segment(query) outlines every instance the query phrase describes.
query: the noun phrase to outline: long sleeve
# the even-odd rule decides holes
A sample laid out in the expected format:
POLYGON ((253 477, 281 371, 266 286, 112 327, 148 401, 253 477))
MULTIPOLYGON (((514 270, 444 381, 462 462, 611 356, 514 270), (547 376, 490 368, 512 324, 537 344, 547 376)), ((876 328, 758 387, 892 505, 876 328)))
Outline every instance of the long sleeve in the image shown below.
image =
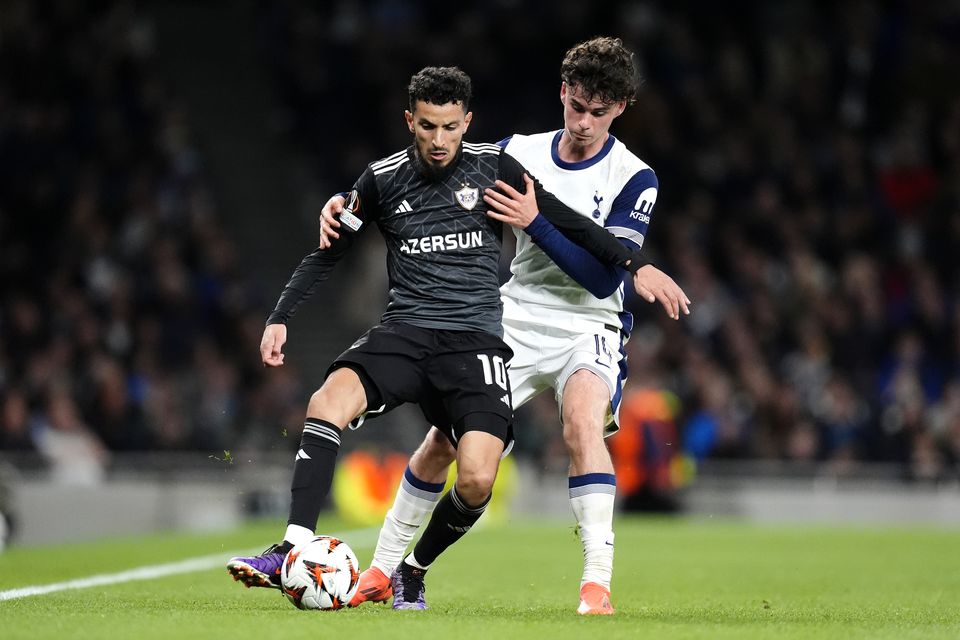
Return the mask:
POLYGON ((303 258, 286 285, 266 323, 268 324, 286 323, 294 314, 297 309, 313 292, 319 283, 327 280, 336 263, 347 253, 354 243, 358 233, 365 229, 379 215, 378 194, 372 171, 369 166, 354 185, 354 190, 347 195, 347 200, 353 208, 349 223, 342 224, 339 238, 331 240, 331 246, 324 250, 317 248, 303 258))
MULTIPOLYGON (((537 202, 540 214, 559 230, 562 234, 597 258, 601 263, 627 268, 627 262, 632 273, 640 264, 650 264, 640 257, 638 252, 633 252, 610 233, 565 205, 543 187, 533 175, 537 202)), ((505 153, 500 154, 500 173, 501 179, 523 192, 523 176, 526 171, 515 158, 505 153)))
POLYGON ((355 236, 350 233, 341 233, 339 239, 333 240, 331 246, 327 250, 316 249, 304 257, 284 288, 273 311, 267 319, 267 324, 285 324, 294 314, 296 310, 313 292, 319 283, 327 280, 332 269, 353 243, 355 236))
POLYGON ((613 294, 622 283, 623 271, 616 267, 602 263, 587 251, 567 238, 543 216, 539 216, 525 229, 535 244, 550 257, 559 268, 598 299, 603 299, 613 294))

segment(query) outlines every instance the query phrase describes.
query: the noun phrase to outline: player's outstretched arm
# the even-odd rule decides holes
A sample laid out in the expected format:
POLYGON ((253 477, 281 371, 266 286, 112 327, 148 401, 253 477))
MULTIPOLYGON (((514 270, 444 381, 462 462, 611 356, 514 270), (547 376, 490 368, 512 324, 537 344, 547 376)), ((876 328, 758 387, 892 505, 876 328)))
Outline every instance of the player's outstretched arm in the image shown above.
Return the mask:
POLYGON ((278 367, 282 365, 284 360, 284 355, 282 352, 282 348, 286 341, 287 337, 287 328, 285 324, 269 324, 265 327, 260 346, 261 359, 265 366, 278 367))
MULTIPOLYGON (((324 246, 320 246, 304 257, 285 287, 273 311, 267 320, 267 324, 285 324, 292 316, 301 303, 311 295, 317 284, 327 279, 332 269, 340 259, 352 246, 356 238, 357 233, 337 234, 335 238, 328 237, 324 246)), ((349 196, 356 206, 356 210, 352 217, 352 221, 347 221, 348 227, 356 233, 366 228, 365 222, 375 221, 379 213, 378 196, 372 172, 369 166, 358 180, 349 196), (362 200, 368 203, 361 214, 359 204, 362 200)), ((328 202, 331 212, 337 206, 328 202)), ((344 210, 341 202, 340 207, 342 215, 344 210)))
POLYGON ((633 277, 634 288, 638 294, 650 303, 659 301, 671 319, 679 319, 681 311, 684 315, 689 315, 691 301, 671 277, 653 265, 649 264, 637 270, 633 277))
POLYGON ((330 273, 340 259, 351 247, 355 236, 351 234, 345 234, 343 238, 333 241, 331 246, 327 249, 318 248, 305 256, 287 283, 267 321, 267 325, 278 324, 285 324, 294 314, 297 309, 313 292, 319 283, 328 279, 330 273))

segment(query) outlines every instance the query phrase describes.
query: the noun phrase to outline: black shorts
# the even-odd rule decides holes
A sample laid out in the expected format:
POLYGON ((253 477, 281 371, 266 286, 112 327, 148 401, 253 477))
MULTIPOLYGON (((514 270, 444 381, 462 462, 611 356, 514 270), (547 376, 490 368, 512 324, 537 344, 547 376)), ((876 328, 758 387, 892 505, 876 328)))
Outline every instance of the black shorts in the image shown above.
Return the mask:
POLYGON ((327 373, 344 366, 354 370, 360 378, 367 394, 367 411, 358 421, 379 415, 408 402, 418 404, 427 420, 443 432, 455 446, 466 431, 483 431, 496 436, 508 443, 512 441, 512 400, 506 366, 514 353, 500 337, 485 332, 430 329, 395 322, 374 327, 335 360, 327 373))

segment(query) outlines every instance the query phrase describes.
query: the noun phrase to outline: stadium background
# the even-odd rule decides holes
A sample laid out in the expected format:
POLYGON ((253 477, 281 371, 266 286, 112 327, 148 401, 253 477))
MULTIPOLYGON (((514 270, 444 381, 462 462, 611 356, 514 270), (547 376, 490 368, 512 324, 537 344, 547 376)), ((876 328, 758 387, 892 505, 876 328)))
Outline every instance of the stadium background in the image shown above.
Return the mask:
MULTIPOLYGON (((408 77, 425 64, 458 64, 475 79, 473 142, 561 127, 558 68, 565 49, 597 33, 620 36, 640 54, 645 82, 640 100, 613 126, 613 132, 657 171, 662 187, 645 250, 683 286, 694 302, 693 315, 678 322, 631 296, 638 327, 630 343, 633 436, 618 438, 650 494, 638 506, 673 507, 673 489, 712 470, 721 475, 751 471, 774 477, 877 478, 956 491, 960 476, 960 94, 960 8, 956 3, 844 2, 737 2, 711 6, 690 2, 400 2, 104 2, 3 2, 0 8, 0 455, 8 488, 25 478, 97 487, 137 470, 176 474, 294 452, 305 403, 329 361, 380 316, 386 285, 378 234, 371 232, 292 322, 286 367, 266 372, 256 353, 263 322, 291 270, 316 241, 316 216, 327 195, 348 188, 365 164, 409 143, 401 120, 408 77)), ((543 474, 563 473, 566 463, 553 401, 547 395, 519 412, 519 457, 543 474)), ((418 411, 404 409, 346 437, 347 450, 411 451, 425 428, 418 411)), ((251 498, 245 508, 271 510, 251 498)))

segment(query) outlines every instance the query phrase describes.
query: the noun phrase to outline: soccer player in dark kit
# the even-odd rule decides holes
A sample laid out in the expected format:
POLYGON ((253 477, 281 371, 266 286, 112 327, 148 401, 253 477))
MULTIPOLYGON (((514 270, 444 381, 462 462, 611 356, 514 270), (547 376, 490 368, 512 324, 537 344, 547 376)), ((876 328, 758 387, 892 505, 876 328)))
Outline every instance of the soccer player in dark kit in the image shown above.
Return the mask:
MULTIPOLYGON (((632 315, 626 311, 620 270, 599 262, 555 232, 555 244, 513 224, 518 249, 510 267, 512 278, 502 287, 504 340, 514 353, 508 370, 514 410, 546 390, 552 390, 560 413, 564 445, 569 453, 568 492, 582 547, 583 567, 578 615, 614 615, 610 590, 613 568, 616 477, 605 439, 619 429, 619 405, 628 371, 624 346, 634 325, 632 315)), ((612 124, 638 97, 640 82, 636 57, 618 38, 599 36, 569 48, 561 64, 560 93, 564 128, 531 135, 513 134, 498 144, 534 174, 559 200, 613 233, 626 245, 639 250, 645 242, 660 186, 654 171, 610 132, 612 124)), ((359 588, 349 605, 386 601, 391 595, 390 575, 440 496, 456 451, 442 434, 432 428, 411 458, 380 533, 370 567, 360 575, 359 588)), ((638 269, 634 281, 649 303, 658 298, 671 319, 689 313, 689 299, 670 277, 651 264, 638 269)), ((339 194, 328 201, 321 214, 321 248, 340 226, 334 217, 344 201, 339 194)))
POLYGON ((645 261, 596 224, 567 208, 529 177, 519 163, 495 144, 468 144, 461 141, 471 122, 471 79, 457 68, 427 67, 413 76, 409 86, 409 110, 404 114, 415 144, 367 167, 348 198, 348 212, 341 219, 343 233, 327 248, 310 252, 295 271, 268 320, 259 349, 265 366, 281 366, 287 334, 286 323, 317 282, 322 281, 364 228, 376 222, 388 246, 389 302, 380 322, 333 362, 321 387, 309 400, 300 447, 294 465, 290 514, 284 539, 258 556, 230 559, 228 572, 247 586, 279 588, 280 568, 287 550, 312 536, 323 500, 330 488, 343 429, 408 402, 418 403, 428 421, 437 426, 456 448, 458 474, 453 488, 440 500, 419 542, 392 574, 395 609, 424 609, 424 574, 437 557, 469 530, 486 508, 504 447, 512 440, 512 408, 506 365, 513 353, 503 341, 498 269, 503 221, 511 222, 511 208, 534 205, 548 222, 603 261, 635 272, 645 261))

